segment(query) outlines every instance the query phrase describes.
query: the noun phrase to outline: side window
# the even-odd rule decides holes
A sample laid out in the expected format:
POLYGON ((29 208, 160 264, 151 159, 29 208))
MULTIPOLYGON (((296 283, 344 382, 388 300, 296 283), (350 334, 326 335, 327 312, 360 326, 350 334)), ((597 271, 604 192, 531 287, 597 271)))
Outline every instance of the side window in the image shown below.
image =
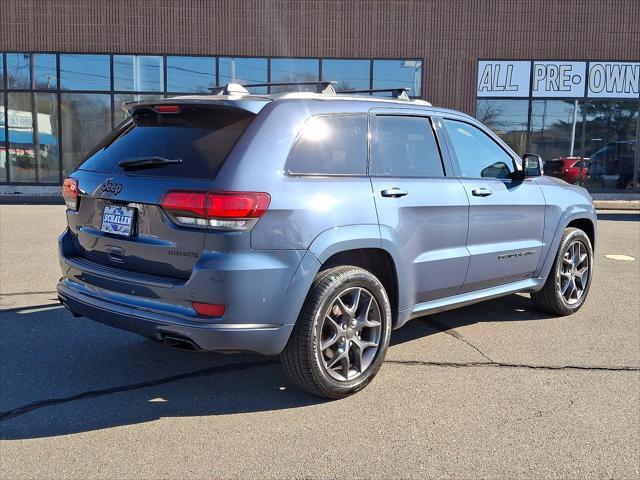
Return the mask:
POLYGON ((287 172, 294 174, 359 175, 366 175, 368 122, 366 115, 337 115, 313 117, 304 124, 298 138, 289 155, 287 162, 287 172))
POLYGON ((514 168, 512 157, 505 152, 500 146, 481 130, 469 124, 449 119, 445 119, 444 121, 456 155, 463 177, 482 178, 510 178, 514 168))
POLYGON ((434 133, 428 118, 422 117, 398 116, 376 116, 376 142, 377 148, 373 148, 370 175, 377 175, 407 177, 433 177, 444 176, 444 172, 434 133))

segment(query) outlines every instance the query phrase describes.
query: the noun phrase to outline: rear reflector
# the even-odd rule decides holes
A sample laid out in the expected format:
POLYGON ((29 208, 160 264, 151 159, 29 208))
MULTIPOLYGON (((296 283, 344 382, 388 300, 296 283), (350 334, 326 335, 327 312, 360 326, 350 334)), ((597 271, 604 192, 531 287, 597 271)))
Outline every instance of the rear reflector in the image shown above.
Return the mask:
POLYGON ((76 211, 78 207, 78 180, 73 178, 65 178, 62 189, 62 194, 66 204, 67 208, 71 210, 76 211))
POLYGON ((225 312, 225 306, 221 304, 212 304, 196 302, 192 302, 192 305, 197 314, 201 316, 207 316, 214 317, 223 316, 225 312))
POLYGON ((168 191, 161 202, 162 209, 171 214, 175 221, 185 226, 206 227, 228 229, 243 229, 256 223, 248 221, 259 219, 268 208, 270 201, 270 194, 262 192, 215 192, 193 191, 168 191))

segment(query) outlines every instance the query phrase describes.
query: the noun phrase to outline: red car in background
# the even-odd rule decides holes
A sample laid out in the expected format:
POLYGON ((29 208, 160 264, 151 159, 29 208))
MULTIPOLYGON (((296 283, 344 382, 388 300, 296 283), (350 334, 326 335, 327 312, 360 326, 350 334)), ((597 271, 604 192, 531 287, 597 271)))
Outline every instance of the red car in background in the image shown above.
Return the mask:
POLYGON ((588 159, 584 159, 580 157, 570 156, 544 161, 544 175, 553 176, 562 179, 568 183, 573 184, 584 184, 588 173, 588 159))

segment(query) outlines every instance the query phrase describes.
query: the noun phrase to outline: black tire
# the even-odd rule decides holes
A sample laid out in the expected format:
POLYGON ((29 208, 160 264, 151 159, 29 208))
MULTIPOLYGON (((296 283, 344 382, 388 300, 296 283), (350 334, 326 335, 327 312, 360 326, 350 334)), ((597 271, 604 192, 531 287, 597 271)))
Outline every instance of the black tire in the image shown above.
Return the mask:
MULTIPOLYGON (((299 388, 316 395, 333 399, 346 397, 364 388, 375 376, 383 363, 389 343, 392 318, 390 302, 382 284, 373 274, 361 268, 353 266, 340 266, 320 272, 316 277, 307 296, 305 303, 287 344, 281 355, 281 361, 286 375, 299 388), (377 307, 376 314, 380 325, 375 327, 378 346, 374 354, 369 356, 369 365, 360 372, 351 381, 348 363, 346 369, 346 379, 341 380, 334 378, 324 359, 325 352, 330 351, 320 349, 325 319, 325 315, 333 315, 339 296, 358 290, 373 299, 369 304, 377 307)), ((351 339, 345 355, 349 358, 351 354, 351 339)), ((369 309, 363 316, 369 318, 369 309)), ((339 338, 342 343, 348 337, 343 337, 339 338)), ((359 360, 362 368, 362 353, 359 360)), ((360 315, 365 310, 361 306, 360 315)))
POLYGON ((542 289, 531 294, 532 301, 536 308, 544 312, 560 316, 570 315, 580 309, 587 297, 591 283, 593 272, 593 249, 589 238, 584 231, 576 228, 565 228, 552 268, 542 289), (573 301, 567 300, 563 294, 563 280, 567 281, 566 275, 573 275, 563 271, 563 262, 569 251, 577 242, 587 255, 587 273, 586 284, 582 285, 582 294, 573 301))

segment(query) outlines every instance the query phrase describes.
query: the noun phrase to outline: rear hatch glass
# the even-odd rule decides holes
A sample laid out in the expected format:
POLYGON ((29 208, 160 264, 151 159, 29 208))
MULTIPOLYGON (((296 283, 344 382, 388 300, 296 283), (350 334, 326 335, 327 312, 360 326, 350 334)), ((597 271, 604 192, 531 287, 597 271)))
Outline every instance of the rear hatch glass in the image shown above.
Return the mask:
POLYGON ((200 106, 179 105, 177 113, 158 113, 151 108, 143 108, 135 111, 132 117, 124 122, 109 135, 92 151, 81 165, 79 169, 109 173, 124 173, 138 175, 206 179, 213 179, 216 175, 230 151, 247 127, 255 115, 244 110, 217 107, 213 108, 204 108, 200 106))

